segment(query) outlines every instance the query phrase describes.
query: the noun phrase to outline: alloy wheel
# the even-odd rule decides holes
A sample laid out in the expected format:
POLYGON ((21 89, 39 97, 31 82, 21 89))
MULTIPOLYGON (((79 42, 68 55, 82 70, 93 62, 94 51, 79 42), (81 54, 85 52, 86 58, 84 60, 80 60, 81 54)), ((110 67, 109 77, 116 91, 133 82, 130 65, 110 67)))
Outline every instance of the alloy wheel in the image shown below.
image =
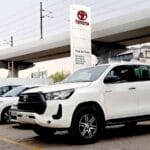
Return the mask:
POLYGON ((82 116, 79 122, 79 132, 81 135, 83 137, 87 139, 93 138, 97 132, 98 127, 97 124, 98 126, 97 120, 94 115, 90 114, 86 114, 82 116))

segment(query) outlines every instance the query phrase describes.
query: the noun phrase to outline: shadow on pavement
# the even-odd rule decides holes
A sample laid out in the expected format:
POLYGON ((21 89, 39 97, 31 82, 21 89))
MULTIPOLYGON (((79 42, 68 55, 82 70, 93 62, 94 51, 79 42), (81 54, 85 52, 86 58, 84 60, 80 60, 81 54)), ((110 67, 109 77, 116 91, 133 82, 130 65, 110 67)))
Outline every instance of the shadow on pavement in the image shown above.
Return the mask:
MULTIPOLYGON (((145 124, 147 125, 141 124, 140 124, 136 126, 131 128, 123 126, 118 126, 120 127, 114 126, 116 127, 110 127, 105 130, 103 137, 101 137, 99 141, 103 140, 107 141, 108 140, 112 140, 118 138, 134 137, 142 135, 150 134, 150 124, 145 124)), ((63 132, 65 133, 58 132, 58 133, 54 135, 51 137, 44 138, 39 136, 35 136, 37 137, 33 138, 39 142, 41 142, 49 144, 74 144, 73 140, 71 140, 71 139, 67 132, 63 132)))
POLYGON ((14 124, 12 127, 16 129, 25 130, 31 130, 31 125, 23 124, 14 124))
POLYGON ((119 138, 138 136, 143 135, 150 134, 150 124, 139 124, 137 125, 129 128, 129 127, 122 126, 118 127, 117 126, 115 127, 111 127, 106 129, 103 137, 102 140, 113 139, 119 138))
MULTIPOLYGON (((100 138, 99 142, 102 141, 107 141, 119 138, 119 139, 129 137, 134 137, 143 135, 150 134, 150 124, 139 124, 134 127, 130 128, 129 127, 121 126, 108 127, 105 131, 103 137, 100 138)), ((32 143, 36 145, 43 145, 47 146, 51 144, 56 145, 58 144, 63 145, 77 145, 73 142, 75 139, 72 140, 69 135, 67 131, 62 131, 64 132, 56 132, 56 134, 50 137, 44 137, 36 136, 30 139, 31 140, 25 139, 24 138, 24 142, 26 142, 32 144, 32 143)), ((28 127, 30 130, 30 127, 26 126, 19 126, 17 125, 13 128, 28 130, 28 127)))

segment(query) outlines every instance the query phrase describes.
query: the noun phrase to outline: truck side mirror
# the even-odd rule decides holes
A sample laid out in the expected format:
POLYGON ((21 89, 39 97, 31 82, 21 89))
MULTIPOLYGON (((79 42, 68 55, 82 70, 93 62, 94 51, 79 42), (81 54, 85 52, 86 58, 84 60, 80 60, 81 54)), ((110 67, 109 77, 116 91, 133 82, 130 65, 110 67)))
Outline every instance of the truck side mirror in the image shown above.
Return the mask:
POLYGON ((118 82, 120 78, 118 77, 120 76, 108 76, 104 79, 104 83, 109 84, 110 83, 114 83, 118 82))

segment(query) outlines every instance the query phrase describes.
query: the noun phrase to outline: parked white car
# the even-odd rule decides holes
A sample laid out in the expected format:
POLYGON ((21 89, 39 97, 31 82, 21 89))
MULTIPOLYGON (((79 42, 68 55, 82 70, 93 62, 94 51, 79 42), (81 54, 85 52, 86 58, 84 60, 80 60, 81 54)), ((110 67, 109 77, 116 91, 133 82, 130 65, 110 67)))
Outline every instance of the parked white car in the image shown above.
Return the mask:
POLYGON ((15 88, 21 84, 3 84, 5 85, 0 84, 0 96, 4 95, 6 93, 14 88, 15 88))
POLYGON ((6 93, 1 97, 0 98, 0 121, 3 123, 9 123, 11 120, 10 109, 12 105, 17 105, 19 99, 19 95, 23 92, 29 89, 38 87, 41 85, 25 85, 23 86, 19 86, 13 89, 6 93))
POLYGON ((31 84, 29 85, 33 84, 31 85, 37 84, 48 85, 53 84, 53 81, 50 79, 33 78, 25 79, 27 78, 25 78, 0 78, 0 96, 1 96, 14 88, 18 86, 24 85, 28 85, 31 84))
POLYGON ((21 123, 25 123, 34 125, 33 129, 37 134, 42 135, 52 134, 58 130, 63 130, 67 129, 72 136, 75 141, 87 143, 95 142, 101 134, 105 126, 116 125, 121 124, 132 125, 136 125, 137 122, 147 120, 150 118, 150 65, 133 63, 125 63, 121 64, 107 64, 79 70, 71 75, 64 83, 50 86, 49 88, 44 88, 32 89, 27 91, 21 95, 18 106, 19 111, 18 112, 17 120, 21 123))

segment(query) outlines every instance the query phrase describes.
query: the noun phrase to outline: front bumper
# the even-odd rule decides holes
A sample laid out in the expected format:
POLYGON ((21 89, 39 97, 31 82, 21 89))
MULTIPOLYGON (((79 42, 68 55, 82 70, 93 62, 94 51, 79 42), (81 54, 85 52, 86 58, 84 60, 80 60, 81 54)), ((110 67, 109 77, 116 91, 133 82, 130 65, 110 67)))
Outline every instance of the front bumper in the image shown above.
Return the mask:
POLYGON ((17 109, 11 109, 10 112, 11 118, 11 122, 15 122, 13 123, 17 122, 17 109))
POLYGON ((47 102, 47 107, 44 113, 45 114, 39 114, 31 112, 27 112, 19 111, 17 113, 17 122, 21 123, 22 124, 28 124, 37 125, 50 128, 69 128, 71 125, 72 117, 74 108, 70 105, 72 105, 69 100, 65 101, 51 101, 47 102))

